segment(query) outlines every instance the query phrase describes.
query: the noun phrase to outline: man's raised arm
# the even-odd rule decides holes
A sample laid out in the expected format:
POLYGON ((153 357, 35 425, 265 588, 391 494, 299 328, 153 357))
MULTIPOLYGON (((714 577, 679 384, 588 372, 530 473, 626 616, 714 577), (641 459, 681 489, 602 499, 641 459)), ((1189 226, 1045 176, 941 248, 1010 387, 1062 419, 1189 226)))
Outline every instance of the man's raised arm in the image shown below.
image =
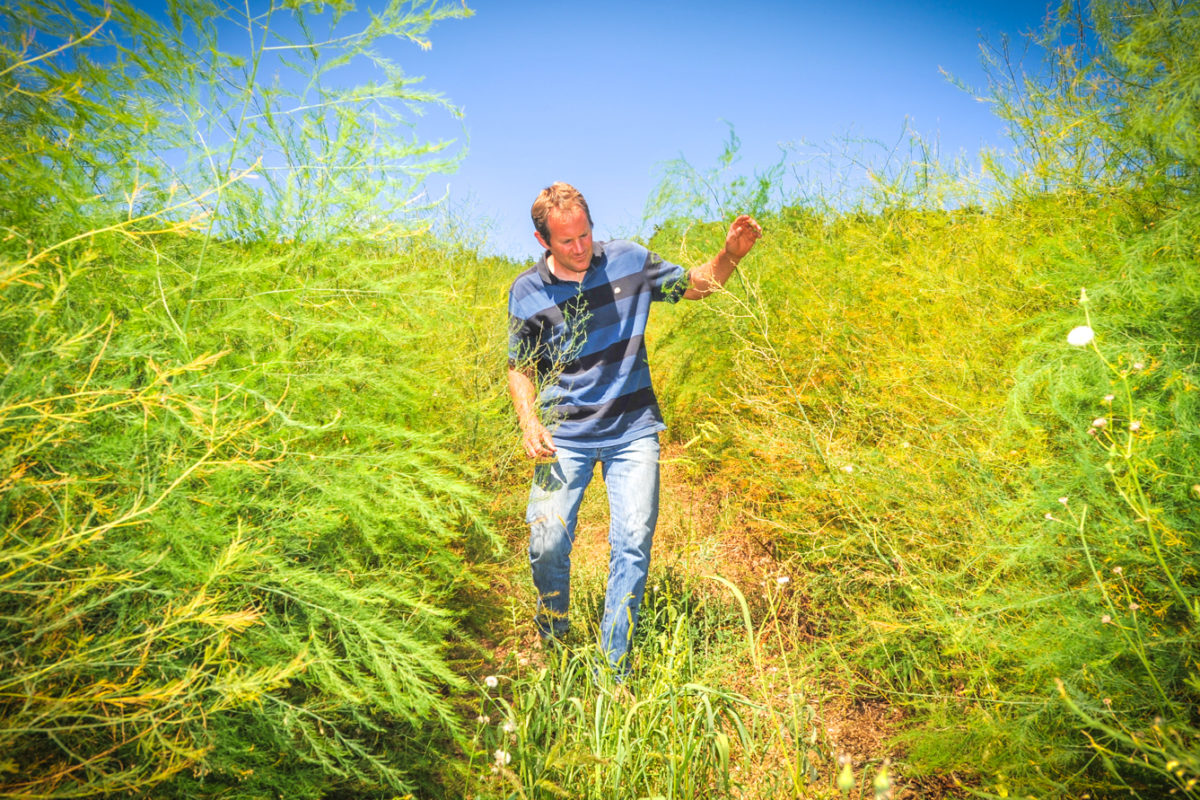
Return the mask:
POLYGON ((724 247, 712 260, 689 271, 690 285, 682 297, 691 300, 701 299, 723 287, 741 259, 747 254, 762 235, 762 230, 758 223, 748 215, 741 215, 734 220, 729 230, 724 247))

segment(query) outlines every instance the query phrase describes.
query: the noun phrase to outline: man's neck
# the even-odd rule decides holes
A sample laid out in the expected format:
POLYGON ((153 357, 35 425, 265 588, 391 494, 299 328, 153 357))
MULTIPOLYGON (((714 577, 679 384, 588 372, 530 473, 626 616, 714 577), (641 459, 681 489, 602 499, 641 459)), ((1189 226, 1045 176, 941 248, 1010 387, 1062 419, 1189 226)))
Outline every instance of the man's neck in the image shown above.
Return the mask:
POLYGON ((581 282, 587 270, 576 272, 559 265, 552 254, 547 254, 547 261, 551 274, 560 280, 572 282, 581 282))

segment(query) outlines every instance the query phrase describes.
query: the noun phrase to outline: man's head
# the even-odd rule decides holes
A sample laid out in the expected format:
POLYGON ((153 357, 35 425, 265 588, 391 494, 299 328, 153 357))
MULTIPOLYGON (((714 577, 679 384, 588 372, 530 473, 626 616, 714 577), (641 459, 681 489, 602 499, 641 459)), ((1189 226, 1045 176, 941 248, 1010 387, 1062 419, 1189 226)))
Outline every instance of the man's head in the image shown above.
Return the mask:
POLYGON ((564 182, 556 182, 540 192, 531 209, 531 216, 539 240, 549 240, 550 234, 548 223, 549 216, 553 213, 562 213, 575 208, 582 209, 590 227, 592 222, 587 203, 582 194, 572 186, 564 182))
POLYGON ((592 221, 587 204, 581 193, 569 184, 557 182, 542 191, 532 206, 531 215, 535 228, 535 236, 540 244, 549 251, 556 265, 575 273, 584 273, 590 263, 592 252, 592 221))

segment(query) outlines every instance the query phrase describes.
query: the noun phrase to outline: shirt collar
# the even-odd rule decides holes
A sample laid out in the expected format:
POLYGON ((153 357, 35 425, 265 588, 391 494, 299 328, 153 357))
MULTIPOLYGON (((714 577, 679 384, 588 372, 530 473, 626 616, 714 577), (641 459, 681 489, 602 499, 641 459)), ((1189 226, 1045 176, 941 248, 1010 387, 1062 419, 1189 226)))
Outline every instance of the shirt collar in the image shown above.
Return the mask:
MULTIPOLYGON (((548 258, 550 251, 546 249, 536 266, 539 276, 545 284, 564 283, 569 281, 563 281, 556 277, 550 270, 548 262, 548 258)), ((585 272, 584 279, 591 271, 604 257, 604 245, 600 242, 593 241, 593 255, 587 272, 585 272)))

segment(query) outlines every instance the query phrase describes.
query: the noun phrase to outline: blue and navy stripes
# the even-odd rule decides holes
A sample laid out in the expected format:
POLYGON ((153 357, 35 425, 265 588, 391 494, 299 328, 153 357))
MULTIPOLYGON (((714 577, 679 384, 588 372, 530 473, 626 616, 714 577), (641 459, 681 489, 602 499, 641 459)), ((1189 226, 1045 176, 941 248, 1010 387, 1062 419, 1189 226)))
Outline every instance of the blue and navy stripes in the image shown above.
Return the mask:
POLYGON ((644 337, 651 301, 678 301, 688 286, 687 272, 637 244, 620 240, 595 245, 592 262, 581 282, 560 281, 550 271, 545 257, 517 277, 509 292, 510 339, 509 365, 536 371, 543 420, 558 445, 596 447, 620 444, 665 428, 651 384, 644 337))

